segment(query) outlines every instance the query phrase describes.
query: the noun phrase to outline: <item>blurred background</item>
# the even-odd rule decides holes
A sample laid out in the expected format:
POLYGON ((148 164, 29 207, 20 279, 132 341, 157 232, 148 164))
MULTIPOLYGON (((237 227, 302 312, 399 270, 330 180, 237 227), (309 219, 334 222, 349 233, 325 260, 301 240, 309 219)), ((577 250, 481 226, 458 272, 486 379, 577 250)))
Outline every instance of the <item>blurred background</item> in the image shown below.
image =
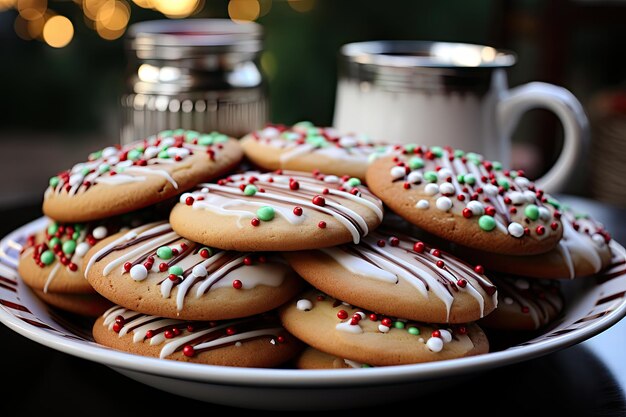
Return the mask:
MULTIPOLYGON (((511 87, 530 81, 544 81, 563 86, 573 92, 584 105, 593 127, 587 158, 567 191, 626 207, 626 187, 606 178, 626 170, 621 162, 626 156, 626 95, 621 91, 626 80, 624 47, 626 42, 626 1, 543 1, 535 0, 487 1, 267 0, 0 0, 0 147, 0 172, 5 180, 0 185, 0 204, 9 205, 40 199, 49 177, 108 143, 119 141, 121 122, 120 97, 124 94, 129 63, 125 45, 127 27, 136 22, 157 19, 227 18, 243 25, 253 21, 262 25, 265 33, 259 64, 268 82, 270 102, 269 118, 272 122, 289 124, 306 119, 320 125, 332 124, 339 48, 345 43, 362 40, 389 39, 437 40, 476 43, 512 50, 518 54, 518 63, 508 73, 511 87)), ((563 131, 555 116, 544 110, 533 110, 526 114, 514 135, 514 161, 533 177, 541 175, 558 155, 563 131)))

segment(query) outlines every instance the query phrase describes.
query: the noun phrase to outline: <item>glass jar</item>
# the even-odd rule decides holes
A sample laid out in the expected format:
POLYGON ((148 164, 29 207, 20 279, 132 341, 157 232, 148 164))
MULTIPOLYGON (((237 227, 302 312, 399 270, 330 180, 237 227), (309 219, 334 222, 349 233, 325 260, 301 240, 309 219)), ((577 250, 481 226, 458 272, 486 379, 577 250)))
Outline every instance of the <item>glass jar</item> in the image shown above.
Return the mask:
POLYGON ((238 24, 226 19, 191 19, 187 20, 160 20, 137 23, 129 27, 127 43, 130 64, 125 94, 121 97, 122 115, 121 143, 126 143, 149 136, 161 130, 181 128, 203 132, 218 131, 234 137, 240 137, 263 126, 267 122, 268 104, 266 82, 258 63, 262 45, 262 28, 256 23, 238 24))

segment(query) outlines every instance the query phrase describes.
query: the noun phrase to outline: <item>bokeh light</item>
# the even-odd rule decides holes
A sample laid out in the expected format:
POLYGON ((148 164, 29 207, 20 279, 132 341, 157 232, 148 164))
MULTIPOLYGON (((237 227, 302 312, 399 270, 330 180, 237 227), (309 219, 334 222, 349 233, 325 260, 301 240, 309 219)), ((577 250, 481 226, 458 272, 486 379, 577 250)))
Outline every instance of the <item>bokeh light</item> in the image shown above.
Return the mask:
POLYGON ((9 9, 15 7, 17 3, 17 0, 0 0, 0 11, 4 11, 9 9))
POLYGON ((82 6, 84 14, 90 19, 94 21, 96 20, 99 9, 111 0, 83 0, 82 6))
POLYGON ((259 17, 260 11, 260 5, 258 0, 230 0, 228 6, 228 12, 229 16, 234 22, 239 23, 245 23, 253 21, 259 17))
POLYGON ((143 8, 150 9, 154 8, 154 2, 151 0, 133 0, 133 4, 134 3, 138 6, 143 8))
POLYGON ((156 9, 165 15, 169 17, 176 18, 183 18, 188 16, 196 12, 201 4, 200 0, 152 0, 155 9, 156 9))
POLYGON ((21 17, 27 20, 34 20, 43 17, 44 14, 47 8, 47 0, 17 0, 17 8, 21 17))
POLYGON ((23 18, 19 15, 17 15, 15 20, 14 23, 14 30, 18 37, 25 40, 30 40, 34 39, 30 36, 28 29, 28 21, 23 18))
POLYGON ((27 30, 29 35, 32 39, 36 39, 41 37, 46 20, 53 16, 48 10, 45 14, 37 19, 29 20, 27 23, 27 30))
POLYGON ((270 12, 272 5, 272 0, 258 0, 260 8, 259 17, 265 16, 266 15, 270 12))
POLYGON ((53 16, 47 20, 43 28, 43 40, 49 45, 56 48, 61 48, 69 44, 73 37, 74 33, 74 29, 70 20, 66 17, 56 15, 58 16, 53 16))
POLYGON ((288 3, 292 9, 298 12, 302 13, 311 11, 314 7, 315 3, 315 0, 288 0, 288 3))
POLYGON ((130 6, 124 0, 111 0, 104 4, 98 11, 96 18, 96 23, 111 31, 116 31, 125 30, 130 18, 130 6))

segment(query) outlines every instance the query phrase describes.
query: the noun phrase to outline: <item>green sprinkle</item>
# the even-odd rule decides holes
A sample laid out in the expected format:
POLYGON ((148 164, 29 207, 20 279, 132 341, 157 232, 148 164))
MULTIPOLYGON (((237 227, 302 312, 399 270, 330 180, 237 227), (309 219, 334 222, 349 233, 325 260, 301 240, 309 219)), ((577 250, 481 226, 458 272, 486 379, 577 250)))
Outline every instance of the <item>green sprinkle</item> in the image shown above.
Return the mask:
POLYGON ((372 366, 368 364, 361 364, 361 368, 371 368, 372 366))
POLYGON ((173 265, 175 266, 171 266, 168 271, 169 274, 177 275, 178 276, 183 274, 183 268, 177 265, 173 265))
POLYGON ((74 223, 74 230, 79 232, 85 229, 84 224, 80 223, 76 223, 75 225, 74 223))
POLYGON ((416 327, 415 327, 412 326, 407 329, 408 333, 412 335, 418 335, 420 334, 420 330, 416 327))
POLYGON ((142 153, 142 152, 137 149, 133 149, 128 152, 127 157, 129 160, 133 160, 133 161, 137 160, 141 157, 142 153))
POLYGON ((202 146, 208 146, 213 144, 214 142, 214 140, 212 136, 207 134, 204 134, 200 136, 198 140, 198 144, 202 146))
POLYGON ((41 262, 45 264, 45 265, 49 265, 55 260, 55 256, 53 252, 49 250, 47 250, 43 252, 40 257, 41 262))
POLYGON ((48 226, 47 231, 49 235, 53 235, 57 233, 58 229, 58 225, 57 223, 53 223, 48 226))
POLYGON ((497 181, 498 185, 502 187, 506 190, 509 190, 510 186, 510 184, 508 180, 504 178, 499 178, 497 181))
POLYGON ((472 152, 470 152, 466 154, 467 159, 476 165, 478 165, 482 160, 482 155, 477 154, 472 152))
POLYGON ((54 176, 49 179, 49 183, 50 187, 55 188, 56 188, 60 181, 58 177, 56 176, 54 176))
POLYGON ((55 236, 56 237, 53 237, 49 240, 48 245, 49 247, 54 248, 56 245, 61 243, 60 239, 59 238, 55 236))
POLYGON ((172 258, 173 254, 173 252, 171 248, 167 246, 162 246, 157 249, 157 256, 162 259, 166 260, 172 258))
POLYGON ((312 135, 314 136, 308 136, 306 139, 306 143, 310 144, 316 147, 324 147, 328 145, 328 144, 326 140, 323 136, 316 135, 312 135))
POLYGON ((490 216, 486 215, 484 215, 479 218, 478 223, 480 228, 485 231, 489 231, 493 230, 496 226, 496 222, 494 218, 490 216))
POLYGON ((559 209, 561 208, 561 205, 559 201, 553 198, 548 198, 547 201, 547 203, 551 205, 558 210, 559 209))
POLYGON ((185 129, 179 128, 180 129, 176 129, 171 133, 175 136, 181 136, 185 133, 185 129))
POLYGON ((430 149, 430 150, 434 155, 438 157, 442 157, 443 155, 443 148, 439 146, 432 146, 430 149))
POLYGON ((186 131, 184 135, 186 143, 187 142, 192 142, 200 136, 200 134, 199 132, 190 130, 191 131, 186 131))
POLYGON ((257 187, 251 184, 248 184, 244 189, 244 195, 249 196, 254 196, 258 190, 257 187))
POLYGON ((297 133, 293 132, 284 132, 281 136, 285 139, 289 141, 294 141, 299 139, 300 137, 301 136, 297 133))
POLYGON ((409 167, 413 170, 420 169, 424 167, 424 162, 422 158, 418 157, 412 157, 409 161, 409 167))
POLYGON ((408 144, 404 146, 405 151, 408 153, 413 153, 415 149, 415 145, 413 144, 408 144))
POLYGON ((91 169, 86 167, 81 170, 81 174, 84 176, 88 175, 90 173, 91 169))
POLYGON ((575 214, 575 220, 585 219, 589 218, 589 215, 585 213, 579 213, 575 214))
POLYGON ((404 329, 405 327, 405 323, 401 321, 398 321, 394 322, 394 327, 398 329, 404 329))
POLYGON ((458 158, 462 158, 465 154, 464 151, 458 149, 454 151, 454 157, 458 158))
POLYGON ((165 138, 173 136, 173 134, 172 130, 164 130, 160 132, 159 132, 158 136, 162 138, 165 138))
POLYGON ((353 178, 355 177, 351 178, 347 181, 347 185, 351 187, 355 187, 361 185, 361 181, 357 178, 353 178))
POLYGON ((525 216, 532 220, 537 220, 539 217, 539 210, 537 206, 533 204, 530 204, 525 208, 524 212, 525 216))
POLYGON ((118 173, 123 173, 125 171, 125 167, 119 167, 119 166, 115 168, 115 171, 118 173))
POLYGON ((166 150, 161 150, 158 154, 158 158, 165 159, 171 158, 166 150))
POLYGON ((62 246, 62 249, 65 254, 73 254, 76 248, 76 242, 73 240, 69 240, 65 242, 64 242, 62 246))
POLYGON ((518 177, 518 173, 515 171, 510 171, 509 176, 513 179, 514 179, 518 177))
POLYGON ((75 240, 76 240, 80 237, 80 233, 77 231, 75 231, 72 235, 72 239, 75 240))
POLYGON ((493 169, 497 171, 501 171, 503 166, 502 167, 502 163, 498 161, 492 161, 492 165, 493 169))
POLYGON ((466 183, 470 185, 474 185, 476 183, 476 179, 474 175, 472 174, 465 174, 464 177, 465 184, 466 183))
POLYGON ((98 168, 98 172, 102 174, 108 172, 110 169, 110 165, 106 164, 101 164, 98 168))
POLYGON ((214 137, 214 143, 222 143, 228 141, 228 136, 223 134, 216 134, 214 137))
POLYGON ((269 206, 264 206, 259 208, 256 212, 258 218, 263 221, 271 221, 275 216, 275 212, 273 208, 269 206))
POLYGON ((89 160, 93 160, 100 159, 102 156, 102 150, 94 152, 89 155, 89 160))
POLYGON ((460 184, 464 184, 465 183, 465 179, 463 174, 458 174, 457 176, 457 180, 460 184))
POLYGON ((303 129, 314 127, 313 123, 309 121, 300 121, 294 125, 294 128, 303 129))
POLYGON ((428 181, 432 183, 436 182, 438 178, 436 172, 432 171, 428 171, 423 174, 423 178, 428 181))
POLYGON ((138 145, 135 149, 143 153, 145 151, 145 147, 141 145, 139 147, 138 145))

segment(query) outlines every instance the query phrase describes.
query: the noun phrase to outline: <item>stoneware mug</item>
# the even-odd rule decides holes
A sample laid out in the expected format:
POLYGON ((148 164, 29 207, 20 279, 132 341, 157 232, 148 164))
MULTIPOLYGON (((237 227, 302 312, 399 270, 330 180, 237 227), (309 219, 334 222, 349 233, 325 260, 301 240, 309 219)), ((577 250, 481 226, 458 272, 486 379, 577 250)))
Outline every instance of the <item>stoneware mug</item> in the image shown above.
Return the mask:
POLYGON ((561 87, 541 82, 533 82, 513 88, 508 87, 506 69, 516 63, 515 53, 486 46, 468 44, 422 41, 372 41, 346 44, 340 50, 340 71, 335 105, 334 126, 341 131, 365 133, 374 140, 395 143, 418 143, 426 145, 447 145, 469 151, 482 153, 487 158, 509 164, 511 148, 511 134, 525 111, 534 108, 545 108, 555 113, 564 126, 564 145, 558 160, 545 175, 536 181, 540 187, 550 192, 562 190, 581 157, 583 145, 589 134, 589 124, 581 104, 569 91, 561 87))

